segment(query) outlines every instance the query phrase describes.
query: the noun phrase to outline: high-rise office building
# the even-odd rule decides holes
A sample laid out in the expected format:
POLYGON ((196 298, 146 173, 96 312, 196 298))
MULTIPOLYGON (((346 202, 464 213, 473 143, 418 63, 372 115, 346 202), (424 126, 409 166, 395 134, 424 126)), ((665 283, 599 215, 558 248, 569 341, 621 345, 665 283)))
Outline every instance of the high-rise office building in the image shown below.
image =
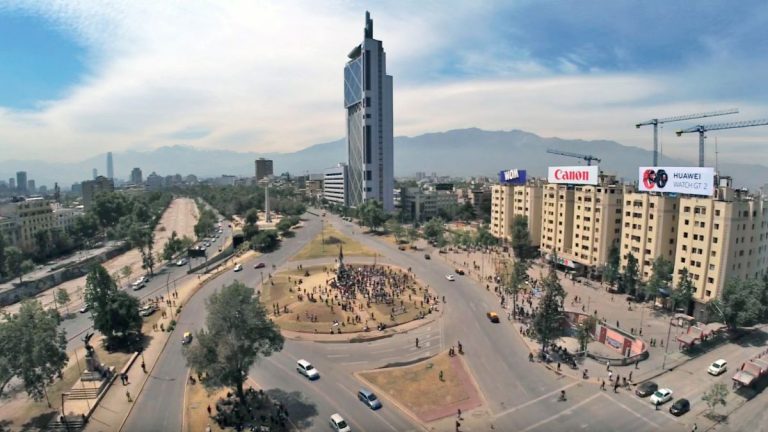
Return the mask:
POLYGON ((112 152, 108 152, 107 155, 107 162, 106 160, 107 166, 107 178, 114 180, 114 176, 113 157, 112 152))
POLYGON ((346 111, 346 117, 349 185, 348 198, 350 206, 357 207, 367 200, 379 200, 386 211, 392 211, 394 206, 393 199, 393 85, 392 76, 386 74, 386 59, 382 42, 373 38, 373 23, 367 11, 363 41, 348 54, 349 59, 344 68, 344 104, 346 111))
POLYGON ((8 181, 9 189, 12 194, 16 192, 16 181, 15 179, 11 177, 8 181))
POLYGON ((256 181, 258 181, 269 176, 273 176, 273 161, 264 158, 260 158, 255 161, 255 173, 256 181))
POLYGON ((95 168, 93 168, 92 170, 92 174, 94 181, 98 176, 98 170, 95 168))
POLYGON ((31 179, 27 181, 27 192, 30 194, 32 194, 36 193, 37 187, 36 189, 36 184, 34 179, 31 179))
POLYGON ((25 195, 27 192, 28 181, 27 180, 27 173, 24 171, 18 171, 16 174, 16 182, 18 193, 21 195, 25 195))
POLYGON ((344 206, 348 206, 348 168, 346 164, 340 163, 337 166, 324 170, 323 191, 323 197, 329 202, 344 206))
POLYGON ((143 182, 143 176, 142 171, 140 168, 136 167, 132 169, 130 177, 131 181, 132 184, 137 185, 141 185, 143 182))

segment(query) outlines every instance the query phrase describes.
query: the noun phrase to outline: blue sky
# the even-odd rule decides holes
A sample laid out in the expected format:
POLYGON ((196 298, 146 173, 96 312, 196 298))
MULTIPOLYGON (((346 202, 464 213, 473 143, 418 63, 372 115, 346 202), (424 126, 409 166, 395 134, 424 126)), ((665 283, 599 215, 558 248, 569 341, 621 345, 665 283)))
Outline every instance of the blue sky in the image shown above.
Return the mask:
MULTIPOLYGON (((611 139, 649 149, 650 130, 635 130, 634 123, 651 118, 738 106, 742 113, 724 120, 768 117, 767 91, 764 78, 768 65, 768 1, 587 1, 333 1, 227 2, 190 0, 185 2, 50 0, 0 1, 0 159, 82 159, 107 150, 148 149, 181 143, 206 148, 263 151, 291 151, 344 136, 341 73, 346 53, 361 39, 365 9, 372 11, 376 37, 384 41, 389 71, 395 78, 395 134, 410 135, 473 126, 489 129, 522 129, 546 136, 588 139, 611 139)), ((721 161, 762 160, 768 127, 718 132, 721 161)), ((673 124, 661 131, 666 153, 695 159, 688 152, 695 137, 676 138, 673 130, 690 124, 673 124)))

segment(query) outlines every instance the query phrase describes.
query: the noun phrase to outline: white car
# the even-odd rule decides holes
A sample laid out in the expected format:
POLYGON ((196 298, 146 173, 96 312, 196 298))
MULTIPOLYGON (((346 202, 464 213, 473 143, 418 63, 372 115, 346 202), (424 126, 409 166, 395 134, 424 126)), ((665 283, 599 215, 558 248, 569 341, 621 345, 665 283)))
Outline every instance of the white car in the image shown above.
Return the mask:
POLYGON ((176 265, 180 267, 186 265, 187 263, 187 259, 185 258, 180 258, 176 263, 176 265))
POLYGON ((84 313, 88 312, 89 308, 87 304, 80 308, 79 311, 80 313, 84 313))
POLYGON ((455 276, 452 274, 448 274, 445 276, 448 281, 455 281, 455 276))
POLYGON ((242 264, 239 263, 234 266, 234 272, 237 272, 242 271, 243 267, 242 264))
POLYGON ((337 432, 350 432, 351 429, 344 419, 337 413, 331 415, 329 423, 332 429, 337 432))
POLYGON ((135 281, 131 286, 132 286, 132 290, 137 291, 145 287, 147 279, 145 277, 141 277, 135 281))
POLYGON ((656 391, 650 398, 650 402, 655 405, 660 405, 671 400, 673 391, 667 388, 663 388, 656 391))
POLYGON ((714 376, 718 376, 727 370, 727 361, 723 359, 718 359, 710 365, 707 371, 710 374, 714 376))
POLYGON ((296 371, 305 376, 310 380, 314 380, 319 378, 319 373, 316 368, 307 361, 303 359, 297 360, 297 364, 296 371))

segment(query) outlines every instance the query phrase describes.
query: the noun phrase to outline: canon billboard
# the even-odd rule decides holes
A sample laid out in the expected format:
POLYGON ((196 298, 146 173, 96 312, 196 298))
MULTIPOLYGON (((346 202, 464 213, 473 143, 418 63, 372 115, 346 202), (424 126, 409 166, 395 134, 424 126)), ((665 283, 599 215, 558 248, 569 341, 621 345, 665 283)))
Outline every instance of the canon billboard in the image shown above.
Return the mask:
POLYGON ((639 167, 639 191, 676 193, 709 196, 713 195, 715 174, 714 169, 710 167, 639 167))
POLYGON ((518 185, 525 184, 526 180, 526 170, 510 169, 510 170, 499 171, 499 182, 503 184, 511 184, 518 185))
POLYGON ((564 166, 562 167, 548 167, 548 182, 551 183, 567 184, 590 185, 598 185, 599 170, 599 166, 564 166))

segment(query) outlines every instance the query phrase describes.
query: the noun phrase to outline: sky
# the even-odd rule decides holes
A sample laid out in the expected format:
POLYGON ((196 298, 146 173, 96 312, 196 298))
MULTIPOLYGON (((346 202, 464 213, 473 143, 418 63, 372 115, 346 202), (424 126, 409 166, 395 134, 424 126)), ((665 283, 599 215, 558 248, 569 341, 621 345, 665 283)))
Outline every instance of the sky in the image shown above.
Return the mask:
MULTIPOLYGON (((375 38, 383 40, 389 74, 394 76, 395 135, 413 135, 469 127, 497 130, 522 129, 542 136, 575 139, 608 139, 648 149, 653 145, 651 128, 635 129, 635 123, 653 118, 738 107, 741 113, 698 122, 707 123, 768 118, 768 2, 755 0, 694 2, 672 0, 516 1, 367 1, 105 0, 0 1, 0 160, 78 161, 107 151, 144 150, 170 145, 262 152, 289 152, 344 137, 343 68, 347 53, 362 40, 365 10, 372 12, 375 38)), ((708 155, 717 136, 720 161, 768 163, 768 126, 709 132, 708 155)), ((663 154, 696 160, 698 138, 694 133, 677 137, 673 131, 697 122, 666 123, 660 132, 663 154)))

